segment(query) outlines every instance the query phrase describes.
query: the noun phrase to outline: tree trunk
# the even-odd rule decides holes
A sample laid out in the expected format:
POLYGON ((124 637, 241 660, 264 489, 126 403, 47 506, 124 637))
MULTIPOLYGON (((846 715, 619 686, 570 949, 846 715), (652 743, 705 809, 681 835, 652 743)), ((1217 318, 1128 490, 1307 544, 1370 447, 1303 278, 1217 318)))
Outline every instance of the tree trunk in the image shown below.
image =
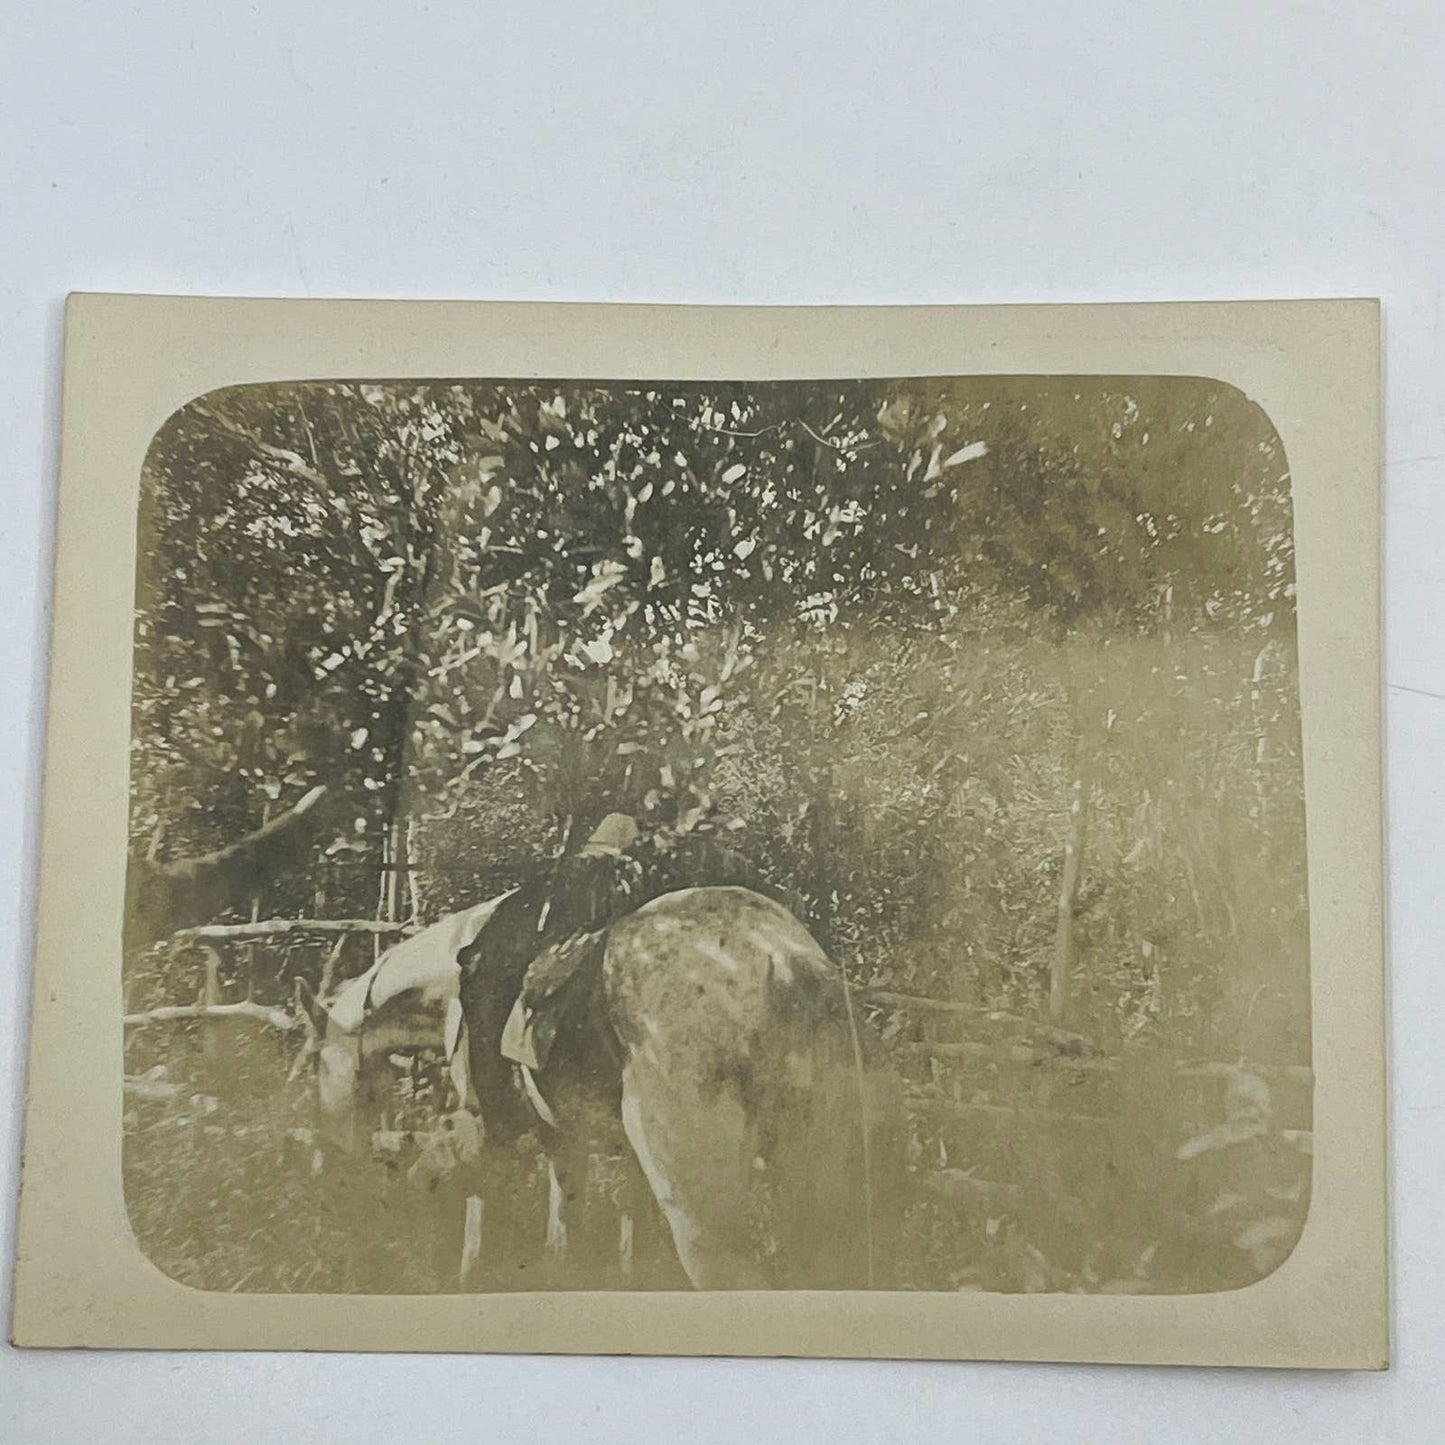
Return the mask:
POLYGON ((1073 782, 1064 850, 1063 870, 1057 909, 1057 921, 1050 981, 1049 1011, 1052 1022, 1057 1026, 1065 1018, 1069 1001, 1070 977, 1073 960, 1073 926, 1079 879, 1084 830, 1086 793, 1083 778, 1078 778, 1073 782))

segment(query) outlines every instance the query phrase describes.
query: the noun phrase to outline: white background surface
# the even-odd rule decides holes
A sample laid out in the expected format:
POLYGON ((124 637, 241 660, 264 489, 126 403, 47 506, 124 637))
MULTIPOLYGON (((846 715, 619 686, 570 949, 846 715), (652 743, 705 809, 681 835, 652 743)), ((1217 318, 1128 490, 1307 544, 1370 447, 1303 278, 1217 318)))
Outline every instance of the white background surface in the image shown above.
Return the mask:
POLYGON ((100 4, 11 1, 0 56, 0 667, 7 694, 0 720, 0 1308, 7 1317, 33 896, 62 298, 71 288, 235 294, 795 303, 1048 301, 1380 295, 1387 345, 1387 531, 1396 1365, 1386 1376, 975 1365, 298 1356, 102 1355, 0 1351, 0 1441, 377 1440, 798 1441, 1404 1441, 1437 1438, 1445 1411, 1445 1023, 1440 885, 1445 854, 1445 582, 1445 362, 1441 332, 1445 234, 1445 11, 1437 0, 947 3, 526 4, 436 0, 431 4, 100 4))

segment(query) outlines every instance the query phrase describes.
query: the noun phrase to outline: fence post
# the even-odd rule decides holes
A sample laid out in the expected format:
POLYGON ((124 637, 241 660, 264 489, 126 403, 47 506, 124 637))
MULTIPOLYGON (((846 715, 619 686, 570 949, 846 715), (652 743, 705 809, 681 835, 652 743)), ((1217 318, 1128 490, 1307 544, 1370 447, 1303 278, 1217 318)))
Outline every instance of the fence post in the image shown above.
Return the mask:
MULTIPOLYGON (((211 1007, 221 1002, 221 993, 219 981, 219 955, 214 948, 206 947, 204 951, 204 980, 202 992, 202 1002, 204 1006, 211 1007)), ((202 1022, 200 1029, 203 1056, 213 1062, 222 1057, 225 1025, 217 1020, 208 1019, 202 1022)))

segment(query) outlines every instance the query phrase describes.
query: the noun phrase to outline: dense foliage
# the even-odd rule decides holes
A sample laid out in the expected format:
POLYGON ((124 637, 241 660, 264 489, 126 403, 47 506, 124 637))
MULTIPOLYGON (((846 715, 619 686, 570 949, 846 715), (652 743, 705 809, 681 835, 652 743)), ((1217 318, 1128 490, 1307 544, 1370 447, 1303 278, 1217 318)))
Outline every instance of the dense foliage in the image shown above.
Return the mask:
MULTIPOLYGON (((1112 1054, 1147 1048, 1181 1057, 1308 1063, 1308 974, 1289 481, 1282 445, 1262 412, 1234 389, 1205 379, 1020 378, 762 384, 297 383, 214 392, 176 413, 156 437, 143 475, 133 757, 133 847, 160 857, 196 852, 257 825, 319 781, 343 801, 313 871, 257 904, 267 913, 370 914, 393 879, 392 911, 433 916, 543 868, 609 811, 637 818, 641 866, 663 869, 687 839, 719 837, 798 903, 813 930, 857 982, 1042 1017, 1058 957, 1061 890, 1068 916, 1069 1027, 1112 1054), (1080 876, 1063 876, 1072 827, 1080 876)), ((966 1211, 920 1238, 919 1284, 968 1278, 969 1236, 999 1219, 966 1211)), ((249 952, 234 957, 226 984, 283 1002, 295 972, 318 973, 319 956, 249 952)), ((1025 1106, 995 1065, 959 1066, 922 1084, 958 1100, 1025 1106)), ((1086 1285, 1103 1265, 1074 1261, 1033 1221, 1029 1243, 1057 1287, 1086 1285)), ((131 967, 131 1006, 174 1000, 177 964, 131 967)), ((978 1140, 923 1130, 920 1150, 988 1152, 978 1140)), ((909 1019, 878 1008, 874 1020, 897 1040, 921 1041, 909 1019)), ((1198 1100, 1159 1126, 1161 1137, 1205 1124, 1198 1100)))

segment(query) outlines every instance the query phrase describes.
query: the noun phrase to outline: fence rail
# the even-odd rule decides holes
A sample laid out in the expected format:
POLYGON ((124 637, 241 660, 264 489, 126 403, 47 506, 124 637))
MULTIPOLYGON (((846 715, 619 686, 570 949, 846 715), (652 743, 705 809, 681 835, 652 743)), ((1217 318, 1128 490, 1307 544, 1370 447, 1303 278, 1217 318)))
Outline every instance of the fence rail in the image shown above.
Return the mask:
POLYGON ((416 931, 420 926, 412 920, 393 921, 366 919, 286 919, 274 918, 237 924, 209 924, 179 930, 170 936, 175 941, 253 941, 261 939, 311 934, 321 936, 353 934, 398 935, 416 931))

